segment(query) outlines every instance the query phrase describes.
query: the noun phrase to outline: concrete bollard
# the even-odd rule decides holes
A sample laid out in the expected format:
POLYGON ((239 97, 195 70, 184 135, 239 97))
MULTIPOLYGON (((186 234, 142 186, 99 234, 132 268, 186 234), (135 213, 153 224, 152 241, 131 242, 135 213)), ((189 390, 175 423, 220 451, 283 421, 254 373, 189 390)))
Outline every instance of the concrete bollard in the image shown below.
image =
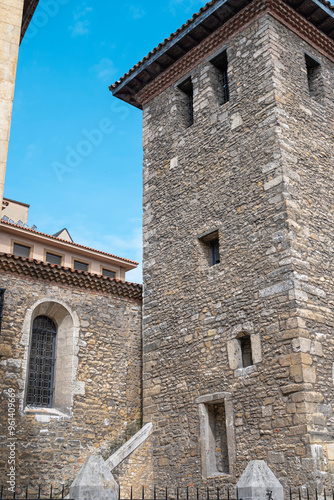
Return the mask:
POLYGON ((70 493, 69 497, 74 500, 117 500, 118 498, 119 487, 108 467, 101 456, 96 455, 88 458, 70 488, 70 493))
POLYGON ((244 500, 284 500, 284 491, 282 486, 268 466, 264 461, 260 460, 250 461, 244 472, 240 478, 236 486, 236 498, 244 500))

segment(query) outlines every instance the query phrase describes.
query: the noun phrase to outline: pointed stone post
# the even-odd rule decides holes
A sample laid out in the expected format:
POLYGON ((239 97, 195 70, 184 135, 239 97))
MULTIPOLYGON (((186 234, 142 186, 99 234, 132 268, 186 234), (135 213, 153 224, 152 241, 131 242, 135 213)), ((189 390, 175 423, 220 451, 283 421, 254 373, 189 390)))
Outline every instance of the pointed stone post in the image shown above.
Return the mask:
POLYGON ((69 497, 74 500, 117 500, 118 498, 119 487, 108 467, 101 456, 96 455, 88 458, 70 488, 70 492, 69 497))
POLYGON ((284 500, 284 491, 282 486, 268 466, 264 461, 260 460, 250 461, 236 486, 236 498, 244 500, 284 500))

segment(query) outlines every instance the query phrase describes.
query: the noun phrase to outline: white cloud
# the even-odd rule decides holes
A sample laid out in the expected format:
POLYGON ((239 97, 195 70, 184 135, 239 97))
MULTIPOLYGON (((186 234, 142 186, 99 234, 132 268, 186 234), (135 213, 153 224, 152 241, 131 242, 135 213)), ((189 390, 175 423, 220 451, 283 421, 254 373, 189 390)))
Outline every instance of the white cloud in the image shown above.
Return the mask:
POLYGON ((132 18, 136 20, 142 18, 144 15, 145 17, 145 11, 141 8, 137 6, 133 5, 129 6, 128 5, 129 12, 132 18))
POLYGON ((26 151, 25 158, 26 160, 30 160, 34 158, 36 154, 37 150, 37 148, 36 144, 31 144, 27 146, 26 151))
POLYGON ((113 61, 107 58, 103 58, 100 62, 92 67, 91 70, 93 72, 98 76, 96 77, 104 82, 110 83, 110 80, 116 75, 118 71, 116 67, 114 65, 113 61))
POLYGON ((77 242, 85 246, 99 250, 107 253, 139 262, 138 268, 127 273, 126 278, 127 281, 141 283, 142 281, 142 229, 140 224, 138 227, 134 227, 126 236, 119 236, 115 234, 106 234, 97 239, 91 234, 87 234, 87 228, 82 228, 82 232, 78 227, 73 232, 68 228, 75 242, 77 242), (78 233, 81 236, 77 237, 78 233), (92 240, 90 236, 93 236, 92 240))
POLYGON ((199 11, 200 8, 204 6, 206 2, 202 2, 198 0, 170 0, 166 9, 169 12, 173 15, 177 15, 177 10, 182 8, 182 11, 186 13, 191 15, 198 11, 199 11))
POLYGON ((93 10, 93 8, 91 7, 87 7, 84 3, 81 7, 77 7, 77 8, 74 14, 74 20, 79 20, 87 16, 87 14, 91 13, 93 10))
POLYGON ((87 20, 83 21, 80 21, 75 24, 75 25, 70 27, 70 30, 73 37, 81 36, 84 35, 89 34, 90 30, 90 22, 87 20))
POLYGON ((90 30, 90 22, 87 18, 92 12, 94 8, 86 6, 86 2, 80 6, 77 7, 73 14, 74 24, 71 26, 69 28, 73 37, 81 36, 89 34, 90 30))

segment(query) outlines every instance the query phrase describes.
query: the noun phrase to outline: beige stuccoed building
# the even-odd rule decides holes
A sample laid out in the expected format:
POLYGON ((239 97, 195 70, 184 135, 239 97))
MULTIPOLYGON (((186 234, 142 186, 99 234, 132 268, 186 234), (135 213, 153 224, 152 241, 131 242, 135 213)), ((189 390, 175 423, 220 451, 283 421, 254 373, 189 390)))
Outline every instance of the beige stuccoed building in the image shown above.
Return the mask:
POLYGON ((62 229, 53 235, 38 232, 36 226, 28 227, 28 215, 29 205, 4 198, 6 206, 2 213, 0 224, 0 252, 29 259, 35 259, 39 261, 100 275, 125 281, 125 273, 137 267, 139 263, 81 245, 74 242, 66 228, 62 229))

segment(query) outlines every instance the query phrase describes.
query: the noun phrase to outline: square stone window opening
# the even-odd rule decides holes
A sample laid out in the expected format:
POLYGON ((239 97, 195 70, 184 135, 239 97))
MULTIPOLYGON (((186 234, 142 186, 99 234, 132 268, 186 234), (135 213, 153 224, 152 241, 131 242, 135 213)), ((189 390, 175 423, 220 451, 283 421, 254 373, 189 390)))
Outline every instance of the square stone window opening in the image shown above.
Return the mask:
POLYGON ((262 361, 261 339, 259 334, 250 334, 247 332, 241 332, 235 337, 227 342, 228 359, 230 368, 234 371, 234 375, 238 377, 247 375, 257 370, 256 365, 262 361))
POLYGON ((205 233, 199 236, 198 238, 200 242, 203 253, 206 261, 210 267, 214 266, 220 263, 220 257, 219 236, 218 229, 205 233))
POLYGON ((235 445, 233 407, 231 394, 227 393, 216 393, 199 397, 196 401, 199 405, 200 431, 200 439, 202 466, 202 474, 204 478, 224 475, 233 474, 235 459, 235 445))

